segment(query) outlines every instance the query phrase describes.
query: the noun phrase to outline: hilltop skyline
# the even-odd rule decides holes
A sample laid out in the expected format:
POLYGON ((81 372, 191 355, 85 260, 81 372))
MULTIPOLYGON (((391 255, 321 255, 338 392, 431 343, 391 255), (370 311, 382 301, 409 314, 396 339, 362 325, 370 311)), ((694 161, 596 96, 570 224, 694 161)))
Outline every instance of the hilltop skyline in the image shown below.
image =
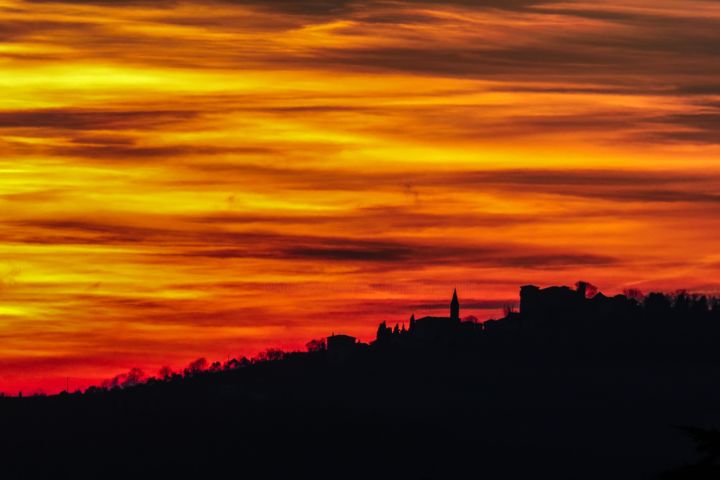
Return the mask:
POLYGON ((401 2, 326 0, 128 1, 0 0, 0 259, 0 391, 63 390, 68 376, 81 388, 136 366, 152 373, 165 364, 178 368, 194 358, 252 355, 268 347, 299 348, 309 339, 340 330, 362 337, 381 320, 402 319, 409 308, 428 315, 446 307, 440 300, 456 286, 463 295, 464 314, 484 319, 497 317, 522 284, 569 284, 587 278, 611 295, 626 290, 719 292, 720 256, 717 251, 720 132, 720 58, 720 4, 708 1, 497 1, 401 2))
MULTIPOLYGON (((305 350, 312 355, 327 351, 329 359, 351 357, 368 347, 397 349, 399 353, 409 346, 432 349, 438 348, 459 354, 469 348, 483 350, 499 338, 514 339, 504 347, 521 352, 527 341, 540 344, 554 338, 561 342, 587 342, 595 348, 615 342, 627 345, 638 341, 638 333, 656 339, 668 335, 678 342, 672 356, 678 356, 677 348, 689 340, 681 336, 690 332, 700 335, 712 344, 712 336, 718 333, 720 314, 720 296, 680 290, 673 292, 648 292, 632 289, 616 295, 607 295, 590 282, 578 281, 573 286, 551 286, 544 288, 534 285, 520 286, 517 299, 503 304, 503 315, 480 321, 475 315, 465 313, 465 307, 473 308, 483 304, 472 300, 460 302, 456 287, 450 301, 411 305, 409 317, 400 319, 384 316, 374 332, 365 331, 355 336, 346 331, 324 332, 319 338, 307 339, 301 345, 283 346, 277 343, 253 354, 228 355, 226 359, 200 357, 179 365, 170 365, 166 362, 156 371, 146 371, 138 365, 110 377, 78 385, 75 378, 70 389, 70 377, 65 377, 63 387, 49 393, 43 389, 0 391, 0 396, 42 396, 67 393, 93 393, 192 376, 201 373, 215 373, 304 354, 305 350), (435 314, 423 316, 428 310, 435 314)), ((653 350, 639 341, 638 346, 649 351, 632 353, 641 357, 653 350)), ((708 347, 701 342, 693 346, 700 349, 708 347)))

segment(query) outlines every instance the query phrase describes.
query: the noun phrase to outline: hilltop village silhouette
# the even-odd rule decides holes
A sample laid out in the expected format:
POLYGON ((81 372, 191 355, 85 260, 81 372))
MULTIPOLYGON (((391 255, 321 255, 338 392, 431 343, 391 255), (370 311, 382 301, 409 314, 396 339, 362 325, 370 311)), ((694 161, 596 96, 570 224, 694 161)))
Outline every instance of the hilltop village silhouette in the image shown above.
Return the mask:
POLYGON ((159 377, 144 378, 138 369, 82 393, 0 398, 0 451, 3 455, 3 478, 224 478, 230 476, 281 478, 504 479, 551 478, 555 479, 720 478, 720 347, 720 301, 714 297, 679 291, 671 294, 630 291, 609 298, 585 281, 572 287, 521 287, 519 309, 507 308, 502 318, 483 322, 462 315, 458 291, 453 292, 447 316, 410 317, 408 325, 380 323, 375 339, 367 344, 341 332, 307 343, 307 353, 269 350, 254 358, 230 359, 224 364, 197 359, 181 372, 164 371, 159 377))
POLYGON ((332 359, 346 358, 354 352, 368 348, 417 347, 463 349, 476 347, 493 339, 513 337, 523 345, 528 341, 535 343, 553 342, 559 346, 584 346, 606 347, 615 342, 626 344, 639 341, 634 347, 640 349, 663 345, 673 345, 673 354, 678 354, 683 347, 690 349, 686 354, 695 355, 700 347, 707 346, 709 338, 720 339, 720 298, 698 294, 691 294, 683 290, 670 294, 655 292, 645 296, 637 289, 610 297, 600 292, 590 282, 578 281, 574 289, 567 286, 553 286, 544 289, 531 284, 520 288, 520 309, 516 312, 512 307, 506 308, 505 317, 480 323, 473 316, 463 322, 460 315, 460 304, 456 288, 449 306, 449 317, 429 316, 416 319, 413 313, 409 319, 409 329, 398 323, 392 328, 385 322, 380 323, 375 340, 369 345, 358 342, 356 338, 345 334, 333 334, 327 338, 327 349, 332 359))

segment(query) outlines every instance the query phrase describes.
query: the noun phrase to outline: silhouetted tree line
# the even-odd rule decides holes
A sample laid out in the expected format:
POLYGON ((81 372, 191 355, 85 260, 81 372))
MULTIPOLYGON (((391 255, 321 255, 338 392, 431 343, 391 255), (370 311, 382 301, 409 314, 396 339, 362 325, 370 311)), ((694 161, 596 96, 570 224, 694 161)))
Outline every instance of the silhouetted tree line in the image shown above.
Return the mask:
MULTIPOLYGON (((160 382, 169 382, 192 378, 202 375, 229 371, 265 362, 271 362, 283 360, 289 354, 279 349, 269 348, 250 358, 243 356, 239 358, 230 358, 224 362, 215 361, 210 363, 202 357, 192 361, 183 369, 176 371, 169 366, 161 366, 156 376, 147 376, 143 370, 137 367, 133 367, 126 373, 119 374, 111 379, 103 381, 99 386, 91 386, 86 389, 85 393, 95 394, 114 389, 124 389, 143 384, 154 384, 160 382)), ((320 351, 319 346, 324 350, 324 339, 308 342, 308 351, 320 351), (318 346, 311 347, 311 343, 318 346)), ((62 392, 65 394, 70 392, 62 392)))

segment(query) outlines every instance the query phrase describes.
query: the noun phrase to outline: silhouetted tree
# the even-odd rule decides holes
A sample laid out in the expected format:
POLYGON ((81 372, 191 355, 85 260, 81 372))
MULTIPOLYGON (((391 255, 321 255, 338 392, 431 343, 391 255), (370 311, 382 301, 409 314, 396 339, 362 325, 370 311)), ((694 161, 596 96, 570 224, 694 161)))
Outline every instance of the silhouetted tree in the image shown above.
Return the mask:
POLYGON ((709 300, 710 306, 710 312, 712 317, 720 321, 720 298, 714 297, 713 297, 709 300))
POLYGON ((684 319, 688 318, 690 310, 691 298, 685 290, 678 290, 674 296, 672 303, 673 310, 676 318, 684 319))
POLYGON ((305 344, 308 352, 318 352, 326 350, 326 340, 323 338, 319 339, 314 339, 305 344))
POLYGON ((381 342, 391 337, 392 333, 392 330, 388 327, 387 326, 385 321, 384 321, 379 324, 377 331, 376 338, 379 342, 381 342))
POLYGON ((137 385, 143 382, 145 378, 144 372, 140 368, 134 367, 127 373, 124 381, 122 384, 122 388, 131 387, 137 385))
POLYGON ((578 281, 575 285, 578 292, 582 294, 584 298, 591 298, 595 296, 598 292, 598 287, 588 282, 584 281, 578 281))
POLYGON ((640 289, 634 288, 630 288, 628 289, 624 289, 623 291, 623 295, 625 295, 628 299, 635 300, 639 302, 640 302, 644 299, 644 295, 642 291, 640 289))
POLYGON ((669 319, 671 308, 671 300, 663 293, 652 292, 645 298, 644 305, 647 317, 648 317, 652 320, 659 321, 669 319))
POLYGON ((103 381, 101 385, 104 388, 110 389, 117 388, 125 388, 134 386, 142 383, 145 379, 145 373, 139 368, 133 367, 126 373, 117 375, 111 379, 103 381))
POLYGON ((175 373, 173 369, 168 366, 164 366, 159 369, 158 374, 159 378, 163 380, 167 380, 171 379, 174 375, 175 373))
POLYGON ((184 370, 184 376, 193 376, 206 370, 208 364, 206 358, 199 358, 189 364, 184 370))
POLYGON ((695 320, 705 320, 709 311, 708 300, 706 296, 702 295, 693 295, 690 310, 690 316, 695 320))
POLYGON ((279 349, 269 348, 264 351, 259 353, 255 358, 255 360, 260 362, 271 361, 276 361, 281 360, 285 357, 285 352, 279 349))
POLYGON ((224 365, 224 369, 227 370, 232 370, 240 367, 241 365, 240 361, 239 361, 235 358, 230 358, 224 365))

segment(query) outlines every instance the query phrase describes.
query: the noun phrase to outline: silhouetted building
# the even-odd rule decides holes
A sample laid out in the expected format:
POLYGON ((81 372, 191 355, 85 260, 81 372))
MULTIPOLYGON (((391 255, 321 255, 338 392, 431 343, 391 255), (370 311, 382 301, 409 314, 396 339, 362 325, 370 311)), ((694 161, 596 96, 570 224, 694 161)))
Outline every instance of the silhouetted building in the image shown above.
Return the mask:
POLYGON ((345 360, 356 351, 358 343, 355 337, 342 334, 337 335, 333 334, 327 338, 327 352, 330 360, 336 362, 341 362, 345 360))
POLYGON ((384 322, 380 325, 377 338, 378 342, 386 342, 392 339, 400 339, 406 336, 410 339, 426 342, 445 339, 458 332, 460 324, 460 305, 456 291, 455 289, 450 305, 450 315, 447 317, 433 316, 428 316, 417 319, 412 315, 410 319, 410 326, 409 330, 392 331, 384 322))
POLYGON ((585 295, 587 290, 584 284, 576 291, 566 286, 555 286, 542 289, 533 285, 521 286, 520 299, 520 314, 523 320, 523 328, 541 327, 550 327, 561 324, 565 324, 580 316, 586 303, 585 295))
POLYGON ((534 285, 526 285, 521 287, 520 292, 520 313, 523 315, 535 316, 540 310, 540 288, 534 285))
POLYGON ((454 289, 453 296, 451 301, 450 310, 450 318, 453 320, 460 321, 460 306, 458 298, 456 289, 454 289))

